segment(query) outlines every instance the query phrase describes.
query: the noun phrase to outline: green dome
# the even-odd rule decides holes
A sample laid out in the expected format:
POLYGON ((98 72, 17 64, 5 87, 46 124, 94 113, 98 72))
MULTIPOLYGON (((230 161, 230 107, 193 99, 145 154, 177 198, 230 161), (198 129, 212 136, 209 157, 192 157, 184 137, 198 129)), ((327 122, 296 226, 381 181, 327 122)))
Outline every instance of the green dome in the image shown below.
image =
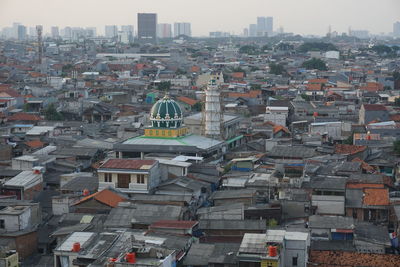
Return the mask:
POLYGON ((151 110, 150 116, 151 126, 157 128, 177 128, 181 126, 183 118, 182 117, 182 112, 180 107, 175 101, 171 99, 166 95, 164 98, 157 101, 153 106, 151 110))

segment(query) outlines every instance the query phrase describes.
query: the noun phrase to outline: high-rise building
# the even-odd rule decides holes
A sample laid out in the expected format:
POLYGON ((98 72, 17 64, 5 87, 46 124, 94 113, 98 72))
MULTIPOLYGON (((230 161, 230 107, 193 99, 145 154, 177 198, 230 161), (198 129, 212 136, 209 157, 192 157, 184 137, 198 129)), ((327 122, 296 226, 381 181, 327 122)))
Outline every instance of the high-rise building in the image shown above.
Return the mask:
POLYGON ((273 32, 273 18, 271 17, 257 17, 257 36, 271 36, 273 32))
POLYGON ((245 37, 249 37, 249 29, 248 28, 244 28, 243 31, 243 36, 245 37))
POLYGON ((123 25, 121 26, 121 30, 118 34, 119 39, 118 37, 119 42, 128 44, 129 43, 133 43, 134 39, 134 29, 133 25, 123 25))
POLYGON ((105 28, 105 37, 110 38, 115 38, 118 34, 118 29, 116 25, 106 25, 105 28))
POLYGON ((72 31, 71 27, 65 27, 64 29, 64 33, 63 37, 66 39, 71 39, 72 37, 72 31))
POLYGON ((156 43, 157 41, 157 14, 155 13, 138 13, 137 17, 138 19, 138 41, 144 43, 156 43))
POLYGON ((51 29, 51 34, 52 38, 58 38, 59 36, 59 28, 56 26, 52 26, 51 29))
POLYGON ((96 37, 97 35, 97 28, 95 27, 88 27, 84 30, 86 30, 86 37, 96 37))
POLYGON ((16 22, 14 22, 12 26, 12 33, 11 38, 18 39, 18 26, 21 25, 20 23, 16 22))
POLYGON ((17 39, 20 41, 26 40, 27 29, 26 28, 24 25, 18 25, 17 30, 17 39))
POLYGON ((249 27, 249 37, 256 37, 257 35, 257 24, 250 24, 249 27))
POLYGON ((266 22, 266 28, 268 35, 268 36, 272 36, 273 34, 273 17, 267 17, 266 22))
POLYGON ((172 38, 172 25, 167 23, 162 23, 158 24, 158 30, 157 28, 158 33, 158 37, 161 38, 172 38))
POLYGON ((174 37, 180 36, 181 35, 185 35, 190 37, 191 35, 191 24, 186 22, 180 22, 178 23, 174 23, 174 37))
POLYGON ((394 23, 393 26, 393 33, 394 37, 400 37, 400 21, 398 21, 394 23))

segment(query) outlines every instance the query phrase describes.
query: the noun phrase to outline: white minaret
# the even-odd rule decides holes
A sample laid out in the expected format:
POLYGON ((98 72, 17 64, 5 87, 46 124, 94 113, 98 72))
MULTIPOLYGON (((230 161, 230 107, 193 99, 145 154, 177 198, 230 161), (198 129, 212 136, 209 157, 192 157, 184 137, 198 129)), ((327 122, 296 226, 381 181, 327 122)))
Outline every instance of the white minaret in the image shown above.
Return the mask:
POLYGON ((217 81, 213 79, 208 82, 207 88, 205 92, 206 99, 205 104, 205 136, 216 139, 221 139, 221 115, 220 92, 219 88, 216 82, 217 81))

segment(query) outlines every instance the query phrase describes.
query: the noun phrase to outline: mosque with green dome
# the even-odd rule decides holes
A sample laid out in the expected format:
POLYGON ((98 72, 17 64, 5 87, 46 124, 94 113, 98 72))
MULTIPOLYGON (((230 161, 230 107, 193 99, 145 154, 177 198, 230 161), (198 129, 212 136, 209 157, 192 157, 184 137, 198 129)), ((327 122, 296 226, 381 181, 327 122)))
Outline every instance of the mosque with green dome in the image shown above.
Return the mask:
POLYGON ((114 148, 119 158, 144 158, 150 154, 155 156, 159 155, 176 156, 180 155, 201 157, 206 158, 219 158, 225 153, 226 145, 224 141, 217 140, 198 135, 191 134, 183 123, 183 113, 178 103, 167 95, 156 102, 151 109, 150 114, 150 125, 144 129, 144 135, 128 139, 115 145, 114 148))

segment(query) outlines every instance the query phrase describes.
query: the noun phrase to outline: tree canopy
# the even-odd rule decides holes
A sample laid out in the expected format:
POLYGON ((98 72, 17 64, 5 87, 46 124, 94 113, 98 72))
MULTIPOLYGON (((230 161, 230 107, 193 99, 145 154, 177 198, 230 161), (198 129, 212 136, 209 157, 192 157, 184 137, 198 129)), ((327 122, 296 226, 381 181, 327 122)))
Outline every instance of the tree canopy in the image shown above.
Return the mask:
POLYGON ((244 54, 255 55, 259 54, 259 48, 255 46, 251 45, 245 45, 241 47, 240 46, 239 53, 244 54))
POLYGON ((324 61, 320 59, 315 58, 311 58, 313 59, 308 60, 304 62, 303 61, 302 67, 306 68, 307 69, 316 69, 324 71, 328 69, 324 61))
POLYGON ((304 43, 298 47, 298 51, 303 53, 311 51, 323 51, 321 52, 331 51, 333 50, 338 51, 337 47, 331 43, 319 42, 306 42, 308 43, 304 43))
POLYGON ((285 69, 283 65, 281 64, 272 63, 268 66, 270 67, 270 71, 269 72, 270 74, 281 75, 285 72, 285 69))
POLYGON ((64 119, 62 114, 57 111, 54 105, 55 104, 51 104, 44 110, 45 118, 46 120, 53 121, 60 121, 64 119))

